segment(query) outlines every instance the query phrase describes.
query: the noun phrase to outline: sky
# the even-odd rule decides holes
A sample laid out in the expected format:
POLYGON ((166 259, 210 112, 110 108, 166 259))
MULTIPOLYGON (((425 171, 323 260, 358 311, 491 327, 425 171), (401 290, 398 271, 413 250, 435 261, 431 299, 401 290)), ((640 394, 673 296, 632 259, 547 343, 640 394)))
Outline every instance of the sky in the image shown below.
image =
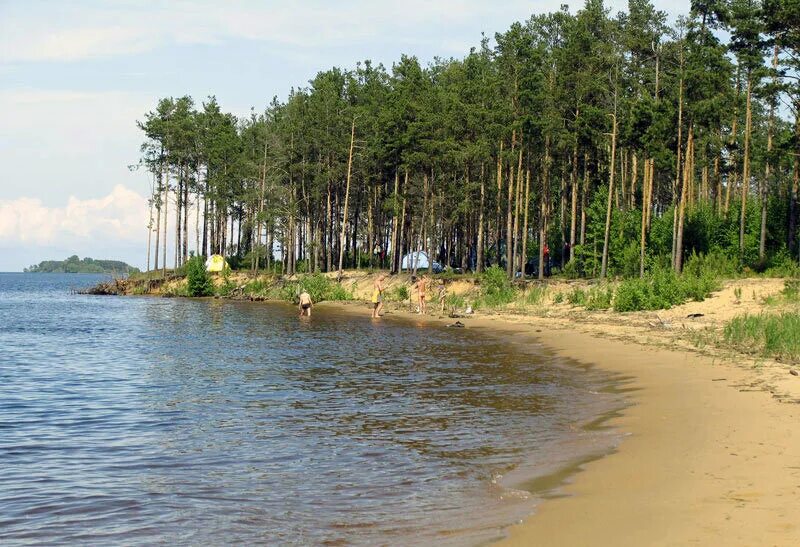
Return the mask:
MULTIPOLYGON (((575 12, 583 2, 563 0, 504 0, 500 2, 473 0, 429 0, 245 1, 92 1, 0 0, 0 271, 17 271, 43 260, 62 259, 74 254, 96 258, 122 260, 141 268, 145 266, 150 178, 146 172, 135 169, 143 136, 136 125, 161 97, 191 95, 197 103, 214 94, 225 111, 245 116, 253 108, 261 112, 274 95, 283 100, 292 87, 304 87, 317 72, 336 66, 349 69, 366 58, 389 67, 404 54, 417 56, 424 64, 436 57, 461 57, 480 42, 482 31, 489 37, 534 14, 555 11, 565 2, 575 12)), ((688 1, 655 0, 654 5, 674 18, 680 10, 688 11, 688 1)), ((605 0, 612 13, 625 8, 626 0, 605 0)))

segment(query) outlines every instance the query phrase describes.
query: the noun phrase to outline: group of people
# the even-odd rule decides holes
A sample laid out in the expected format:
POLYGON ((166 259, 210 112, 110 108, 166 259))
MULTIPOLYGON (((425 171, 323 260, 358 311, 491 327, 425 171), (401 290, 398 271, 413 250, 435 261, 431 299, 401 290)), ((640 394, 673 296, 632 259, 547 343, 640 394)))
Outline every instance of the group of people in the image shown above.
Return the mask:
MULTIPOLYGON (((383 301, 385 288, 386 274, 380 274, 375 280, 373 284, 373 289, 371 297, 372 309, 372 318, 377 318, 381 317, 384 305, 383 301)), ((427 295, 430 285, 430 280, 427 275, 423 275, 418 278, 414 276, 412 278, 417 294, 417 300, 418 304, 417 311, 418 315, 427 313, 427 295)), ((305 316, 310 317, 313 305, 312 299, 309 293, 304 289, 299 296, 299 302, 298 306, 301 317, 305 316)), ((439 281, 438 298, 440 309, 440 313, 444 313, 444 307, 446 295, 446 288, 443 282, 439 281)))

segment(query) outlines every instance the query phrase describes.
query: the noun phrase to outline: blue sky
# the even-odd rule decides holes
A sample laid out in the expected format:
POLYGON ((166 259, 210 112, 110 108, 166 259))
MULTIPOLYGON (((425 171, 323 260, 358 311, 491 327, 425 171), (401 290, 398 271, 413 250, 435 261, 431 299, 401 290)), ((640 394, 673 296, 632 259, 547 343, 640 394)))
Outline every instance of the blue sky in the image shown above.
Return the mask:
MULTIPOLYGON (((135 124, 162 97, 190 94, 199 102, 213 93, 225 110, 240 114, 262 109, 276 95, 283 99, 291 87, 303 86, 319 71, 335 66, 350 68, 359 60, 370 59, 388 66, 405 52, 427 62, 436 57, 460 57, 480 41, 481 31, 490 36, 533 14, 557 10, 562 0, 485 2, 469 0, 383 2, 377 1, 298 2, 80 1, 64 2, 0 0, 0 202, 0 271, 16 271, 45 259, 61 259, 73 254, 123 260, 141 267, 145 264, 148 175, 127 169, 136 162, 142 137, 135 124)), ((655 0, 656 7, 676 16, 676 2, 655 0)), ((614 12, 625 7, 626 1, 605 2, 614 12)), ((576 10, 583 2, 566 2, 576 10)))

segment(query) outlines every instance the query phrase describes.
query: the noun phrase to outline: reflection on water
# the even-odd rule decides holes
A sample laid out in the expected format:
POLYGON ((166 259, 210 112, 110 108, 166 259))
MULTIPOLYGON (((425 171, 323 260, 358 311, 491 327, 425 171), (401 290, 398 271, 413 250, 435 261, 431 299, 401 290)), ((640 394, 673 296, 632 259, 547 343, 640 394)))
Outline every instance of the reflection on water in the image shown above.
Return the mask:
POLYGON ((77 276, 0 274, 0 540, 4 543, 74 543, 123 544, 167 543, 426 544, 474 544, 497 536, 501 527, 530 512, 534 502, 495 478, 513 469, 549 470, 598 449, 608 449, 609 433, 581 430, 577 425, 619 404, 618 396, 603 390, 610 378, 532 348, 525 351, 467 329, 429 328, 409 322, 368 319, 318 307, 311 319, 298 320, 295 309, 284 305, 144 298, 97 298, 69 294, 77 276))

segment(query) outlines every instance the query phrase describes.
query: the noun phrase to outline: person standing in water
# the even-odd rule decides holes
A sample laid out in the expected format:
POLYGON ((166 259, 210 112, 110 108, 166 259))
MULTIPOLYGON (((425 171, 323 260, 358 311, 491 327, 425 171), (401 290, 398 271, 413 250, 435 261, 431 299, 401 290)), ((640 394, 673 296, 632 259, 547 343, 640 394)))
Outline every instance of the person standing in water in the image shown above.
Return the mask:
POLYGON ((373 286, 372 301, 373 307, 372 314, 372 318, 378 318, 381 316, 381 312, 383 308, 383 295, 384 287, 383 282, 386 276, 385 274, 380 274, 376 279, 373 286))
POLYGON ((418 294, 418 314, 426 314, 426 297, 427 287, 428 281, 427 276, 423 275, 419 279, 416 286, 418 294))
POLYGON ((306 316, 311 317, 311 312, 313 305, 313 303, 309 293, 305 290, 299 295, 299 304, 300 316, 306 316))

